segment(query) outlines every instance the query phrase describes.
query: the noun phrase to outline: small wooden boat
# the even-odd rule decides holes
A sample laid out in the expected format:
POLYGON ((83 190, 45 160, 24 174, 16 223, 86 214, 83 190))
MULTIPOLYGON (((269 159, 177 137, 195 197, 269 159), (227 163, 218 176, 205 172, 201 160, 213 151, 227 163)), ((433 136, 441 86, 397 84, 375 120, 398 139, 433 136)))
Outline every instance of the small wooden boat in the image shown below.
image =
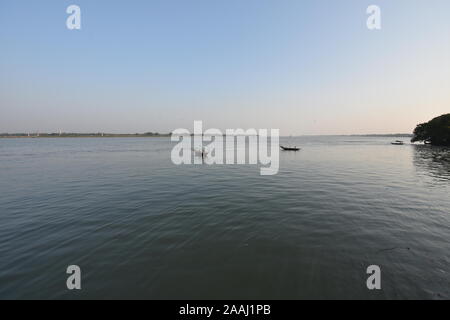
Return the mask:
POLYGON ((391 142, 392 145, 402 145, 405 143, 403 141, 397 140, 395 142, 391 142))
POLYGON ((280 146, 283 151, 299 151, 300 149, 301 148, 293 147, 288 147, 280 146))

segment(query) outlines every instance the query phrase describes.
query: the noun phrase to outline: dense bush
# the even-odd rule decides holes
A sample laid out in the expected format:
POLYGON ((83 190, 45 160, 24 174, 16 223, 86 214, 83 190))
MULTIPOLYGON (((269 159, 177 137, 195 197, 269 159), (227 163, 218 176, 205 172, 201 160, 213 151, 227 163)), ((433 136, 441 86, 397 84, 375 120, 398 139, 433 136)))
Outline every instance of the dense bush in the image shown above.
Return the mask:
POLYGON ((421 141, 435 145, 446 146, 450 146, 450 114, 446 114, 435 118, 428 122, 417 125, 414 131, 413 136, 411 142, 421 141))

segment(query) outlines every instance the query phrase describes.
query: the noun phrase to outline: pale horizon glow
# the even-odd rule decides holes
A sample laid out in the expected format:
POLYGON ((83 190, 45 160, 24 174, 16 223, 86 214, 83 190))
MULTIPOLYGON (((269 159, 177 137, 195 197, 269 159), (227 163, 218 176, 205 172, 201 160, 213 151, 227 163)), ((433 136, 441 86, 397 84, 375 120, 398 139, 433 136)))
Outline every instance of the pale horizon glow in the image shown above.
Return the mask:
POLYGON ((450 111, 450 2, 446 0, 415 1, 361 0, 304 0, 220 0, 90 1, 84 0, 31 2, 22 0, 1 0, 0 8, 0 133, 54 132, 167 133, 179 128, 191 129, 195 120, 202 120, 206 128, 218 128, 223 131, 229 128, 278 128, 282 136, 411 133, 415 125, 450 111), (381 6, 382 30, 370 32, 366 26, 366 7, 374 4, 381 6), (73 3, 81 7, 82 30, 67 30, 66 25, 66 8, 73 3))

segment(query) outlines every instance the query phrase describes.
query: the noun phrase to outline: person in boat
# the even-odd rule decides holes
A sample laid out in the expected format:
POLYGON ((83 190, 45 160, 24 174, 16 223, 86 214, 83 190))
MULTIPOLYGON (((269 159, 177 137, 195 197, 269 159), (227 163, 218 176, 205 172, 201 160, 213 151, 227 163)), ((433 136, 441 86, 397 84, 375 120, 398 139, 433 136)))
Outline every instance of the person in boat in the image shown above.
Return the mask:
POLYGON ((204 150, 206 149, 202 149, 201 151, 201 155, 202 159, 206 158, 208 153, 204 150))

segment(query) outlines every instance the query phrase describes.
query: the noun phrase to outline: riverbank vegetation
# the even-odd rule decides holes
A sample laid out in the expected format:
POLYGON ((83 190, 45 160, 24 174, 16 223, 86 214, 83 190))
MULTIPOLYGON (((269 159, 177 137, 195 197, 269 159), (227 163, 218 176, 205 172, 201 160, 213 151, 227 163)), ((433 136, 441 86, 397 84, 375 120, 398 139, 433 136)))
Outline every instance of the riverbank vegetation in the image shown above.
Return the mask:
POLYGON ((413 137, 410 142, 422 142, 433 145, 442 146, 450 146, 450 113, 439 116, 433 119, 428 122, 417 125, 414 131, 413 137))

